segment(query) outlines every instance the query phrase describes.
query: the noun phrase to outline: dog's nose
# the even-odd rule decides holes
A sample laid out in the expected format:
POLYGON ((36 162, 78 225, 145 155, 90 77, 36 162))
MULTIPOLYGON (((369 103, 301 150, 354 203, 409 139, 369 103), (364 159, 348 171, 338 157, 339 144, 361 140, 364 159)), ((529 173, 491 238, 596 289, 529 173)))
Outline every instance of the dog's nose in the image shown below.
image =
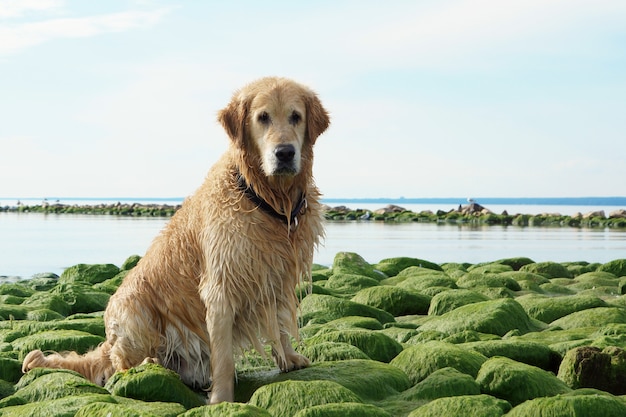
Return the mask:
POLYGON ((281 162, 291 162, 296 154, 294 145, 280 145, 275 148, 274 153, 277 159, 281 162))

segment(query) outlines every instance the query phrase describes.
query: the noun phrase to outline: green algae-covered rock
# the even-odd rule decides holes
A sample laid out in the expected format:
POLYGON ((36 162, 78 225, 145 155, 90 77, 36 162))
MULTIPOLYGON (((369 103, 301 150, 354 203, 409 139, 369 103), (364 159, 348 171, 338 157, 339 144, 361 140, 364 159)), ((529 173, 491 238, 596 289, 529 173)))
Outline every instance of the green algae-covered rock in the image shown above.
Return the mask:
POLYGON ((95 402, 80 408, 74 417, 110 417, 114 416, 133 417, 175 417, 183 414, 186 410, 182 405, 175 403, 153 402, 148 403, 139 401, 129 401, 124 403, 95 402))
POLYGON ((0 295, 11 295, 16 297, 27 298, 34 294, 35 292, 34 290, 24 285, 19 284, 15 283, 0 283, 0 295))
POLYGON ((96 284, 92 286, 93 290, 109 294, 111 295, 115 293, 123 281, 127 274, 128 274, 129 270, 121 270, 120 273, 111 278, 96 284))
POLYGON ((306 340, 307 345, 311 346, 319 343, 328 342, 334 342, 347 343, 357 347, 371 359, 387 363, 399 354, 403 349, 401 344, 395 340, 382 333, 358 329, 347 329, 338 331, 324 332, 320 333, 306 340))
POLYGON ((514 339, 481 341, 466 343, 458 346, 476 351, 489 358, 496 356, 503 356, 513 360, 538 367, 548 371, 557 372, 561 359, 561 355, 546 345, 541 343, 513 338, 514 339))
POLYGON ((434 316, 420 327, 420 331, 435 330, 448 334, 452 334, 467 330, 472 330, 483 333, 488 333, 502 336, 512 330, 517 329, 521 334, 539 330, 541 326, 539 322, 533 321, 526 313, 519 303, 511 299, 499 299, 470 304, 459 307, 440 316, 434 316))
POLYGON ((608 272, 618 277, 626 276, 626 259, 618 259, 606 263, 599 266, 597 271, 601 271, 608 272))
POLYGON ((393 277, 405 269, 412 266, 424 268, 441 271, 442 267, 434 263, 422 259, 407 257, 396 257, 394 258, 389 258, 381 260, 379 263, 374 265, 374 268, 382 272, 389 277, 393 277))
POLYGON ((550 417, 620 417, 626 416, 626 404, 618 398, 601 392, 579 395, 578 396, 576 391, 570 394, 560 395, 543 398, 536 398, 525 402, 513 408, 507 415, 507 417, 527 417, 531 416, 550 417))
POLYGON ((510 272, 514 270, 511 266, 500 263, 484 263, 482 264, 476 264, 471 266, 467 268, 467 271, 476 274, 497 274, 505 272, 510 272))
POLYGON ((535 273, 544 276, 549 279, 554 278, 573 278, 572 274, 566 267, 559 263, 546 261, 548 262, 542 262, 527 264, 520 268, 520 271, 535 273))
POLYGON ((448 367, 452 367, 458 371, 476 378, 481 365, 488 359, 480 353, 458 347, 457 345, 439 341, 430 341, 425 343, 408 347, 389 363, 403 371, 404 371, 413 385, 418 383, 437 370, 448 367))
POLYGON ((43 309, 38 309, 32 310, 27 313, 26 320, 35 321, 47 321, 60 320, 65 317, 55 311, 50 310, 45 308, 43 309))
POLYGON ((0 378, 0 399, 13 395, 15 391, 13 384, 0 378))
POLYGON ((410 267, 400 272, 396 277, 394 277, 381 281, 381 284, 389 285, 393 285, 410 290, 416 291, 421 293, 425 290, 432 287, 436 287, 457 288, 456 281, 443 272, 415 267, 410 267))
POLYGON ((403 288, 388 286, 377 286, 370 288, 364 289, 355 294, 351 301, 370 306, 386 311, 394 316, 414 314, 427 314, 430 303, 430 297, 403 288))
POLYGON ((382 409, 371 404, 353 403, 333 403, 327 404, 319 405, 304 409, 296 413, 293 417, 392 417, 389 413, 382 409))
POLYGON ((338 329, 336 330, 345 329, 358 328, 372 330, 382 330, 383 326, 377 319, 371 317, 355 316, 349 316, 333 320, 325 324, 323 327, 327 329, 338 329))
POLYGON ((609 323, 626 323, 626 309, 619 307, 596 307, 572 313, 557 320, 551 322, 551 326, 563 329, 569 329, 579 327, 601 327, 609 323))
POLYGON ((608 305, 601 299, 594 296, 582 295, 554 297, 549 297, 536 295, 530 296, 522 296, 515 299, 522 306, 529 316, 545 323, 550 323, 560 318, 575 312, 597 307, 605 307, 608 305))
POLYGON ((247 402, 254 391, 265 385, 289 380, 296 381, 332 381, 350 390, 364 400, 373 401, 381 400, 389 396, 395 395, 411 387, 407 375, 399 369, 388 364, 370 360, 342 360, 344 361, 315 363, 311 367, 286 373, 279 373, 274 369, 263 372, 253 370, 240 373, 237 378, 237 385, 235 391, 235 401, 247 402))
POLYGON ((57 295, 69 305, 70 309, 69 314, 84 313, 89 313, 99 311, 103 311, 106 307, 111 294, 95 290, 89 285, 84 285, 80 283, 67 284, 61 283, 51 291, 50 294, 57 295))
POLYGON ((179 415, 179 417, 273 417, 268 411, 250 404, 230 403, 224 402, 219 404, 194 408, 184 413, 179 415))
POLYGON ((428 311, 428 315, 442 315, 459 307, 465 305, 489 300, 489 298, 484 295, 474 291, 466 289, 453 289, 436 294, 432 299, 428 311))
POLYGON ((53 288, 58 284, 58 280, 59 276, 53 273, 40 273, 32 276, 31 279, 20 281, 20 285, 26 285, 32 289, 36 291, 48 291, 53 288))
POLYGON ((19 405, 9 406, 4 408, 0 408, 0 414, 4 417, 72 417, 82 408, 92 403, 99 403, 106 402, 115 403, 116 401, 112 396, 103 394, 91 394, 87 395, 73 395, 57 399, 19 405))
POLYGON ((511 405, 506 401, 482 394, 480 395, 468 395, 453 397, 440 398, 418 408, 410 413, 407 417, 440 417, 444 416, 465 417, 501 417, 511 409, 511 405))
POLYGON ((68 396, 90 394, 109 394, 107 390, 92 383, 84 378, 74 373, 64 372, 50 372, 46 373, 42 373, 28 384, 24 386, 20 385, 13 397, 21 399, 25 403, 29 403, 56 399, 68 396))
POLYGON ((574 389, 583 388, 594 388, 617 395, 622 395, 626 394, 626 352, 622 349, 615 347, 609 347, 602 350, 600 348, 589 346, 583 346, 568 351, 565 355, 558 371, 558 378, 565 382, 569 386, 574 389))
POLYGON ((325 323, 342 317, 353 316, 357 316, 372 317, 378 320, 383 324, 395 321, 393 316, 385 311, 369 306, 364 305, 350 301, 327 295, 313 294, 304 298, 300 305, 300 312, 303 323, 307 323, 312 320, 319 323, 325 323))
POLYGON ((90 284, 96 284, 113 277, 121 271, 117 266, 110 264, 77 264, 66 269, 61 275, 59 279, 59 283, 69 283, 80 282, 90 284))
POLYGON ((361 403, 360 398, 354 393, 336 382, 315 380, 316 381, 304 381, 288 380, 269 384, 261 387, 251 396, 249 404, 265 409, 274 417, 292 417, 299 411, 313 406, 331 403, 341 403, 350 402, 361 403))
POLYGON ((368 263, 358 254, 349 252, 339 252, 335 255, 332 267, 333 274, 352 274, 361 275, 379 280, 385 278, 384 274, 377 272, 373 266, 368 263))
POLYGON ((298 351, 308 358, 312 362, 323 362, 352 359, 370 359, 362 350, 348 343, 338 342, 323 342, 305 346, 299 348, 298 351))
POLYGON ((347 294, 352 295, 365 288, 373 287, 379 285, 379 281, 373 278, 361 275, 341 273, 336 273, 330 276, 325 285, 325 288, 332 290, 339 294, 347 294))
POLYGON ((18 338, 11 342, 14 349, 20 351, 20 359, 22 359, 32 350, 52 351, 56 352, 71 351, 75 351, 81 354, 88 352, 106 340, 103 337, 76 330, 50 330, 18 338))
POLYGON ((141 259, 140 255, 135 254, 128 257, 122 264, 120 268, 121 271, 126 271, 130 270, 136 266, 141 259))
POLYGON ((619 282, 618 277, 611 273, 602 271, 595 271, 584 273, 574 278, 574 283, 570 286, 578 290, 592 289, 598 287, 610 287, 617 289, 619 282))
POLYGON ((486 273, 469 272, 456 281, 457 286, 461 288, 488 287, 502 287, 507 288, 513 291, 520 291, 521 288, 518 282, 513 279, 498 274, 486 273))
POLYGON ((0 322, 4 321, 17 320, 24 320, 27 316, 28 313, 31 309, 25 306, 20 305, 4 304, 0 304, 0 322))
POLYGON ((21 306, 29 308, 30 310, 41 309, 48 309, 56 312, 63 316, 68 316, 71 312, 71 306, 60 296, 56 294, 45 292, 37 292, 24 301, 21 306))
POLYGON ((550 396, 571 392, 570 388, 553 374, 542 369, 503 357, 493 357, 484 362, 475 380, 479 383, 482 392, 506 400, 514 406, 531 399, 539 397, 550 396))
POLYGON ((432 400, 437 398, 467 395, 476 395, 480 394, 480 387, 476 381, 470 376, 450 367, 446 367, 437 370, 430 374, 423 380, 399 395, 398 398, 408 401, 423 400, 432 400))
POLYGON ((136 399, 144 401, 156 401, 175 402, 181 404, 186 408, 190 408, 200 406, 205 404, 205 399, 192 391, 181 381, 178 374, 159 365, 148 363, 122 372, 117 372, 110 378, 105 387, 112 394, 136 399))

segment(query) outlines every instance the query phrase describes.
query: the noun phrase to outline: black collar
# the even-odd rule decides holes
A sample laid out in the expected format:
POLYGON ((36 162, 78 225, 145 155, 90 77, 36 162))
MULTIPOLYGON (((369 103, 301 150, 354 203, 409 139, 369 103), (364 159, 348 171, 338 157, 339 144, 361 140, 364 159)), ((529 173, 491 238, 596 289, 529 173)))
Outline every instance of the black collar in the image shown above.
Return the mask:
POLYGON ((289 218, 284 214, 277 211, 268 203, 255 192, 251 184, 248 184, 242 175, 238 174, 237 176, 238 186, 248 199, 264 212, 280 220, 294 230, 298 227, 298 215, 305 213, 307 208, 307 202, 305 193, 303 191, 301 194, 298 202, 291 212, 289 218))

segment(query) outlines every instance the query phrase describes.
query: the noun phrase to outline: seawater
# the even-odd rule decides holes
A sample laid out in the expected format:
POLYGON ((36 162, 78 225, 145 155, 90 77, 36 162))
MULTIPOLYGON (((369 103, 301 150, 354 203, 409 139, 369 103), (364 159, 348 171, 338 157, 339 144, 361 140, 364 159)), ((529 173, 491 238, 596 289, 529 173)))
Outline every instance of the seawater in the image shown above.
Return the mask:
MULTIPOLYGON (((371 221, 327 222, 326 237, 315 256, 315 262, 324 265, 331 265, 337 252, 346 251, 357 253, 373 264, 385 258, 400 256, 416 257, 438 263, 449 262, 485 262, 510 257, 526 256, 536 261, 572 261, 605 262, 626 257, 626 231, 612 229, 546 228, 456 225, 424 223, 407 223, 393 224, 371 221)), ((111 263, 119 265, 129 256, 134 254, 143 255, 151 242, 170 219, 164 218, 146 218, 60 214, 22 213, 0 213, 0 276, 18 276, 27 278, 36 273, 47 272, 61 273, 66 268, 77 263, 111 263)), ((589 207, 559 207, 562 214, 589 211, 589 207)), ((551 212, 546 207, 534 206, 538 213, 551 212)), ((524 206, 519 213, 533 213, 524 206)), ((415 207, 405 206, 416 212, 415 207)))

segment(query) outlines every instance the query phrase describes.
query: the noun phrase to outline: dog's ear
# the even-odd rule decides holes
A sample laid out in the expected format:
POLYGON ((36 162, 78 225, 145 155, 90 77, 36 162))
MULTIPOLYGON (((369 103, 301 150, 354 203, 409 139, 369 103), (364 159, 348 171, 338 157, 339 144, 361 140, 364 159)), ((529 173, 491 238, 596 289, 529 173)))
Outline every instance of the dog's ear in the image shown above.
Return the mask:
POLYGON ((307 111, 306 119, 307 127, 307 135, 313 144, 318 136, 322 134, 328 127, 330 123, 330 119, 328 113, 321 103, 318 97, 313 93, 309 94, 305 99, 307 111))
POLYGON ((228 105, 218 113, 218 121, 220 122, 230 138, 238 147, 243 147, 244 145, 247 119, 250 101, 242 91, 234 94, 228 105))

